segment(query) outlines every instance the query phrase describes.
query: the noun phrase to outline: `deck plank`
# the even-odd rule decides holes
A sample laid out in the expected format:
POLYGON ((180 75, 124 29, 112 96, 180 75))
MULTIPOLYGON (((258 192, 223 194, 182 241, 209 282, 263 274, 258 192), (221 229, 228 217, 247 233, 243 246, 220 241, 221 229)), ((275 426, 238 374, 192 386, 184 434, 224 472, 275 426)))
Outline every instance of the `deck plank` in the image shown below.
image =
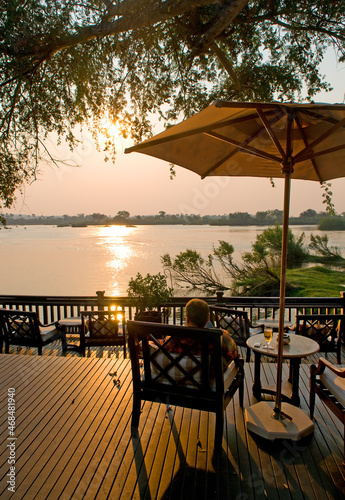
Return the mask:
MULTIPOLYGON (((31 459, 26 466, 22 468, 23 473, 26 472, 26 477, 32 476, 34 467, 37 474, 37 462, 41 464, 40 477, 42 484, 31 485, 26 494, 26 498, 34 498, 37 493, 44 499, 56 480, 63 474, 66 461, 71 456, 75 456, 74 451, 70 452, 70 443, 73 443, 73 436, 77 429, 83 425, 83 420, 91 409, 93 404, 91 390, 91 381, 87 385, 89 371, 87 369, 90 363, 78 362, 83 368, 75 372, 71 384, 56 385, 57 391, 54 399, 46 399, 46 407, 50 408, 44 417, 37 423, 34 416, 31 428, 27 427, 26 433, 31 442, 28 449, 31 459), (85 402, 89 402, 89 410, 84 403, 85 390, 89 392, 85 402)), ((96 377, 100 375, 100 368, 104 367, 104 363, 101 364, 95 374, 96 377)), ((37 407, 41 413, 43 403, 37 407)))
POLYGON ((43 456, 47 463, 49 473, 37 494, 45 498, 49 495, 56 498, 61 494, 63 481, 68 482, 71 474, 78 466, 81 459, 84 446, 89 446, 92 437, 96 435, 102 423, 104 415, 103 407, 104 399, 111 397, 115 400, 117 392, 109 375, 109 368, 114 368, 103 362, 88 381, 88 373, 83 372, 79 378, 78 391, 73 389, 70 393, 69 398, 73 398, 67 411, 62 410, 56 415, 57 419, 63 418, 71 423, 61 442, 61 432, 57 432, 53 441, 54 451, 53 455, 47 450, 43 456))
POLYGON ((91 498, 96 498, 99 492, 109 487, 105 483, 108 479, 112 482, 114 477, 116 477, 121 466, 122 454, 121 444, 128 442, 128 421, 131 411, 129 404, 131 393, 130 386, 131 380, 130 376, 129 363, 126 367, 123 363, 120 368, 115 366, 117 374, 121 381, 121 387, 112 387, 108 386, 110 391, 115 394, 115 398, 109 399, 105 393, 103 405, 105 409, 102 414, 102 418, 96 432, 90 431, 85 437, 84 450, 86 445, 88 453, 84 453, 76 468, 71 475, 65 489, 69 494, 74 495, 77 493, 83 497, 91 488, 95 496, 91 498))
MULTIPOLYGON (((212 500, 238 498, 263 498, 332 500, 343 499, 345 492, 345 472, 341 465, 343 458, 343 428, 317 397, 314 435, 297 443, 283 442, 278 445, 259 438, 246 430, 244 416, 236 395, 226 409, 222 454, 213 455, 215 416, 206 412, 173 407, 168 411, 164 404, 145 402, 143 406, 137 438, 131 434, 132 391, 130 362, 118 353, 98 353, 98 358, 91 352, 89 357, 48 355, 0 354, 1 419, 0 424, 0 497, 6 499, 12 496, 7 489, 8 460, 7 436, 7 388, 13 386, 16 390, 16 497, 28 499, 103 499, 107 498, 212 500), (114 384, 114 380, 120 380, 120 385, 114 384)), ((301 409, 309 413, 309 364, 301 364, 301 409)), ((254 365, 246 362, 244 408, 256 403, 252 390, 254 365)), ((273 383, 276 377, 276 363, 263 363, 263 381, 273 383)), ((284 363, 282 377, 287 378, 288 365, 284 363)))

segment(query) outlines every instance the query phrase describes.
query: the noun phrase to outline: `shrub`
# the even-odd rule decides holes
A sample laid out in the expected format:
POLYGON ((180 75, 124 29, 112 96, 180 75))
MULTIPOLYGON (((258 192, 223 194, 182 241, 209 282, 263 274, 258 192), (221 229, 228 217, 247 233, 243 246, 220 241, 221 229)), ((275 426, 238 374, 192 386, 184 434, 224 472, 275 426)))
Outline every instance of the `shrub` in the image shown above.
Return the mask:
POLYGON ((136 278, 131 278, 129 282, 127 291, 128 297, 133 298, 134 305, 141 311, 149 310, 163 305, 171 299, 173 295, 173 289, 168 287, 166 278, 163 274, 159 273, 155 275, 147 274, 145 278, 138 272, 136 278))

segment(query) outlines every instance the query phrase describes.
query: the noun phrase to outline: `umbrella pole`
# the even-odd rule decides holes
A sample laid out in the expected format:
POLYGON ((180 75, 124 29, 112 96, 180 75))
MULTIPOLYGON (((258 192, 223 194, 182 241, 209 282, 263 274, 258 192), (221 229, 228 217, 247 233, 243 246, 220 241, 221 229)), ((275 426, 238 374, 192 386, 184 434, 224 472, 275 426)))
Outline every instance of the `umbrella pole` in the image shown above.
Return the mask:
POLYGON ((305 413, 295 406, 285 403, 281 404, 281 396, 283 357, 283 344, 286 288, 287 248, 288 236, 291 175, 293 171, 291 157, 283 166, 284 178, 284 201, 281 268, 279 318, 277 369, 276 396, 274 406, 272 402, 262 401, 246 409, 245 414, 246 425, 248 430, 264 438, 272 440, 279 439, 289 439, 296 441, 313 432, 313 423, 305 413))
POLYGON ((280 288, 279 317, 278 340, 277 372, 276 393, 275 403, 273 417, 277 419, 284 418, 281 411, 281 393, 282 375, 283 353, 283 343, 284 325, 285 307, 286 285, 287 250, 289 219, 291 175, 291 167, 289 165, 283 169, 285 175, 284 182, 284 200, 283 217, 282 240, 281 265, 280 288))

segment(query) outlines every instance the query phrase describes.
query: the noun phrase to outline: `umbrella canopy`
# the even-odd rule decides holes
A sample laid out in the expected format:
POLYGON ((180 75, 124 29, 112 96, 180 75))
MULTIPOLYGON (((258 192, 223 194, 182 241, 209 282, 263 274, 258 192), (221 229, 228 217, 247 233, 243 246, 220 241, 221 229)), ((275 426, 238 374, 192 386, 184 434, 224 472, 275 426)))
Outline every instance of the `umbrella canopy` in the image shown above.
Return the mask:
POLYGON ((297 179, 313 180, 321 182, 344 176, 344 169, 340 165, 344 161, 345 135, 345 105, 340 104, 252 103, 219 101, 193 116, 146 141, 133 147, 126 149, 126 153, 136 151, 168 161, 188 169, 198 174, 203 178, 212 175, 217 176, 284 177, 281 165, 290 161, 295 166, 290 178, 297 179))
POLYGON ((188 169, 198 174, 203 178, 210 176, 240 176, 284 178, 284 208, 282 249, 277 371, 277 390, 275 410, 278 419, 281 415, 281 389, 283 340, 285 301, 288 223, 290 199, 290 179, 312 180, 321 182, 345 176, 345 104, 332 104, 262 103, 231 102, 217 100, 214 104, 193 116, 136 146, 126 149, 126 153, 139 152, 165 160, 188 169))

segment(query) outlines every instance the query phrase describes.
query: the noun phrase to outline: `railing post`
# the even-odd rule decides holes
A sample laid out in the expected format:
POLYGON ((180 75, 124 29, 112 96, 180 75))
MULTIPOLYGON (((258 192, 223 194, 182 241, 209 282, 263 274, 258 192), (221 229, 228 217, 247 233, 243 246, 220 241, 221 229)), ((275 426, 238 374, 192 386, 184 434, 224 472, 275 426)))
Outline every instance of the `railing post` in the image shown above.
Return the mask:
POLYGON ((219 305, 217 304, 222 305, 220 304, 224 303, 224 298, 223 300, 224 292, 220 290, 216 292, 216 304, 219 305))
POLYGON ((342 307, 341 314, 344 314, 345 306, 345 292, 341 292, 342 304, 341 309, 342 307))
POLYGON ((103 310, 105 305, 105 302, 104 297, 105 291, 96 291, 97 300, 98 304, 97 305, 98 310, 103 310))

